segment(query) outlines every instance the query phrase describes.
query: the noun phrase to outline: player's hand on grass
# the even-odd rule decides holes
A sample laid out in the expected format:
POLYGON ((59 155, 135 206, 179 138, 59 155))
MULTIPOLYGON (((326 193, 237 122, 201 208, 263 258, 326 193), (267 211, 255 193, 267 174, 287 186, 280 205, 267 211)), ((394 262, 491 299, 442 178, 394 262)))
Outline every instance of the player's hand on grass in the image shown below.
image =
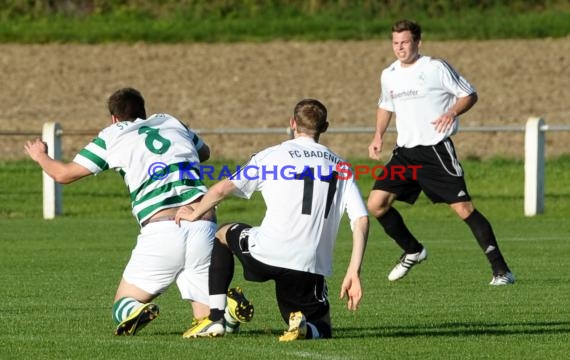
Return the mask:
POLYGON ((41 156, 44 156, 47 152, 47 144, 39 139, 38 137, 37 139, 36 139, 32 141, 27 141, 24 147, 26 152, 30 157, 34 161, 38 162, 41 156))
POLYGON ((362 290, 359 276, 356 274, 347 274, 344 279, 341 288, 340 295, 340 299, 347 298, 347 309, 353 311, 357 310, 361 300, 362 296, 362 290))

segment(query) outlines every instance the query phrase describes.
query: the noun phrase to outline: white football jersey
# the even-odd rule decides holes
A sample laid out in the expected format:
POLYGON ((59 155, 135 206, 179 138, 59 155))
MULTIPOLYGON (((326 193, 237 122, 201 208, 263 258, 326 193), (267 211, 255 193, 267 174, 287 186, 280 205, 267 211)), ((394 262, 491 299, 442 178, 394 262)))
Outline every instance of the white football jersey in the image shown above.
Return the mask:
POLYGON ((76 155, 73 161, 85 167, 95 174, 110 168, 115 169, 121 174, 129 190, 133 214, 140 224, 160 210, 187 204, 204 194, 207 190, 206 186, 201 182, 198 170, 192 168, 199 164, 198 150, 205 144, 198 136, 177 119, 167 114, 155 114, 146 119, 138 119, 133 122, 126 121, 113 124, 102 130, 97 137, 76 155))
POLYGON ((265 201, 267 209, 261 225, 250 230, 249 237, 249 251, 254 258, 269 265, 329 276, 332 272, 332 256, 340 221, 346 210, 352 225, 355 219, 368 215, 354 177, 342 172, 336 177, 337 164, 346 162, 326 147, 309 138, 300 137, 266 149, 252 157, 249 162, 230 178, 237 188, 235 195, 249 199, 254 191, 260 191, 265 201))
POLYGON ((420 145, 431 146, 456 133, 458 126, 458 119, 456 118, 452 127, 445 133, 436 132, 433 122, 453 106, 458 98, 467 96, 476 92, 475 88, 444 60, 422 56, 411 66, 402 68, 399 59, 381 72, 381 93, 378 104, 380 108, 396 114, 397 144, 402 147, 412 147, 420 145))

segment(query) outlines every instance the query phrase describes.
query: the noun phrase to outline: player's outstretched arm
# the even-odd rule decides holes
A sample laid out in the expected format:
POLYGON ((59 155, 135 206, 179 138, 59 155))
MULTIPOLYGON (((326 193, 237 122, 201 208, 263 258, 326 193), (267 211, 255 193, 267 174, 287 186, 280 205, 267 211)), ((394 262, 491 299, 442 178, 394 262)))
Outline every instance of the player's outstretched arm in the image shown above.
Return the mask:
POLYGON ((202 198, 199 203, 192 204, 192 209, 188 209, 187 207, 181 207, 177 212, 175 216, 175 222, 179 225, 181 220, 196 221, 209 210, 213 208, 236 189, 235 185, 228 179, 225 179, 212 186, 202 198))
POLYGON ((57 182, 63 184, 67 184, 75 181, 92 174, 88 169, 74 162, 66 163, 50 158, 47 154, 47 145, 39 139, 36 139, 32 141, 27 141, 24 147, 26 152, 30 157, 33 160, 38 163, 43 170, 44 171, 57 182))
POLYGON ((360 272, 368 237, 369 224, 367 216, 362 216, 354 221, 353 230, 353 245, 351 259, 345 276, 341 286, 340 297, 342 299, 347 297, 347 308, 350 310, 357 310, 363 294, 360 278, 360 272))

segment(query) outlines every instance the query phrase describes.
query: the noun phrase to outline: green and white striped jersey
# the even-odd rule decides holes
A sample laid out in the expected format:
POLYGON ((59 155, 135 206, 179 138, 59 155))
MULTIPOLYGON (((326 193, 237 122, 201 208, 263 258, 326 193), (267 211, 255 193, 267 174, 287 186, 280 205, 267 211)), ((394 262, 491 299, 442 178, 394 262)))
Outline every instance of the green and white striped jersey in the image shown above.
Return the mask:
POLYGON ((198 150, 205 144, 200 137, 175 118, 166 114, 155 114, 146 119, 138 119, 133 122, 126 121, 113 124, 104 129, 84 148, 76 155, 73 161, 83 166, 95 174, 111 168, 117 170, 122 176, 129 190, 133 214, 140 224, 162 209, 181 206, 190 203, 204 194, 208 190, 200 179, 200 175, 196 167, 199 162, 198 150))

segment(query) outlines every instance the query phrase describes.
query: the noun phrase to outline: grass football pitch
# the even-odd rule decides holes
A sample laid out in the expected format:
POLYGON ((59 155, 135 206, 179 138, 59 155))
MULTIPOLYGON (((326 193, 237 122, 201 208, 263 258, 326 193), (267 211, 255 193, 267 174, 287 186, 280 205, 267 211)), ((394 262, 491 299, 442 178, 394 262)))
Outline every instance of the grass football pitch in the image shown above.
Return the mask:
MULTIPOLYGON (((64 187, 64 216, 48 221, 42 219, 41 171, 30 161, 0 163, 0 286, 2 297, 0 348, 0 359, 124 359, 128 358, 185 359, 539 359, 567 358, 570 335, 570 282, 568 269, 570 250, 570 159, 562 158, 547 162, 545 214, 530 218, 523 216, 523 186, 524 166, 522 162, 498 160, 464 162, 470 192, 477 207, 492 223, 501 248, 518 281, 514 286, 490 287, 491 274, 488 263, 468 229, 446 205, 433 205, 423 196, 415 206, 396 204, 410 228, 427 247, 430 257, 399 282, 389 283, 387 275, 400 254, 399 248, 381 230, 375 220, 371 218, 371 232, 362 273, 364 297, 359 311, 349 313, 338 296, 340 283, 350 256, 351 243, 348 222, 343 222, 335 251, 335 274, 328 279, 334 338, 330 340, 280 343, 276 339, 287 326, 280 318, 274 298, 273 283, 246 283, 237 267, 233 284, 242 286, 257 308, 253 321, 242 326, 242 333, 217 339, 185 340, 181 335, 191 324, 190 306, 182 301, 175 285, 155 301, 161 308, 161 315, 135 337, 114 337, 111 307, 115 290, 138 233, 138 227, 131 215, 127 192, 119 176, 111 171, 64 187)), ((259 224, 264 209, 261 197, 256 195, 251 201, 230 198, 219 207, 220 222, 236 220, 259 224)), ((358 183, 365 198, 372 180, 367 176, 358 183)))

